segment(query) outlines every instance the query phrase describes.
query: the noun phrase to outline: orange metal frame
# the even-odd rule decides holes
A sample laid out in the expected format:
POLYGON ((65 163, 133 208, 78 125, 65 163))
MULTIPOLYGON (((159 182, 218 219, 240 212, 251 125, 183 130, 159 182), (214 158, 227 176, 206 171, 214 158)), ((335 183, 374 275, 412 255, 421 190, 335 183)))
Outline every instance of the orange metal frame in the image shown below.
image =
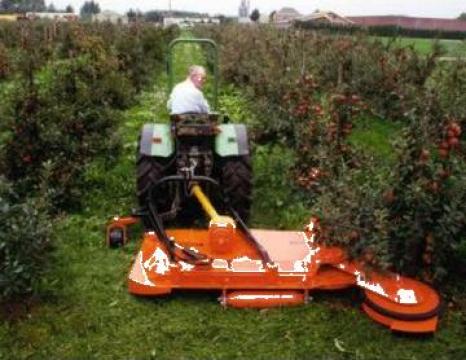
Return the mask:
MULTIPOLYGON (((211 226, 207 229, 167 229, 167 234, 175 243, 207 256, 211 260, 201 264, 191 264, 180 260, 170 261, 167 249, 154 232, 145 232, 141 246, 129 274, 128 285, 129 292, 136 295, 151 296, 168 294, 175 289, 217 289, 222 292, 221 302, 226 306, 259 308, 264 307, 297 305, 306 302, 309 290, 332 290, 357 286, 363 289, 366 299, 362 306, 363 311, 375 321, 395 331, 406 332, 427 333, 436 331, 440 306, 440 299, 436 291, 421 282, 391 273, 367 273, 358 261, 349 261, 342 248, 326 247, 315 242, 314 225, 311 220, 305 232, 289 231, 252 230, 252 234, 268 253, 273 262, 264 264, 257 249, 252 246, 243 232, 236 228, 211 226)), ((117 218, 108 226, 107 233, 116 228, 124 228, 138 220, 131 218, 117 218)))
POLYGON ((134 225, 135 224, 139 222, 139 219, 135 217, 121 217, 115 216, 112 220, 107 226, 106 231, 106 246, 110 246, 109 240, 110 238, 110 234, 111 230, 115 229, 119 229, 123 231, 123 244, 126 244, 128 241, 128 226, 134 225))

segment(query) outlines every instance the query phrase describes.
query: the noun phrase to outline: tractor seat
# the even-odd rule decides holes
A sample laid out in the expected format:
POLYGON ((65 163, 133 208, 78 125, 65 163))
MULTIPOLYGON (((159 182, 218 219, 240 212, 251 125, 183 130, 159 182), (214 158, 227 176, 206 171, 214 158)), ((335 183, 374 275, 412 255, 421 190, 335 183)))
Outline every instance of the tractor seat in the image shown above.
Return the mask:
POLYGON ((219 131, 217 125, 220 117, 218 113, 187 113, 183 114, 175 114, 170 116, 171 125, 173 133, 177 136, 213 136, 217 135, 219 131))
POLYGON ((182 123, 185 124, 191 124, 214 123, 218 123, 220 118, 219 113, 215 112, 210 113, 194 113, 174 114, 170 115, 170 122, 178 124, 182 123))

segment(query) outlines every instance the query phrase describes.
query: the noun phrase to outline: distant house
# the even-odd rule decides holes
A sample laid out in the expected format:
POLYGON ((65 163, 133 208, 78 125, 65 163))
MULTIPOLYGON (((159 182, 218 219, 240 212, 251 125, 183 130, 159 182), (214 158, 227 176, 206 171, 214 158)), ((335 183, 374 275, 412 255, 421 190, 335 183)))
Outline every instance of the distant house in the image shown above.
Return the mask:
POLYGON ((220 24, 220 17, 211 17, 205 16, 207 17, 163 17, 163 26, 166 27, 175 25, 182 28, 191 27, 197 24, 220 24))
POLYGON ((454 19, 428 18, 422 18, 403 16, 353 16, 348 18, 356 24, 354 25, 365 26, 397 26, 403 28, 421 30, 433 30, 456 31, 466 31, 466 21, 454 19))
POLYGON ((346 17, 339 15, 334 12, 328 11, 322 11, 318 10, 313 13, 309 15, 303 16, 296 19, 302 22, 310 22, 318 24, 322 24, 341 25, 345 26, 346 25, 353 25, 354 23, 353 21, 346 17))
POLYGON ((97 14, 92 15, 92 21, 97 22, 109 22, 115 24, 127 24, 128 22, 128 17, 126 16, 121 15, 113 11, 107 10, 105 10, 97 14))
POLYGON ((43 19, 57 21, 61 21, 65 22, 70 21, 74 21, 78 20, 78 16, 73 13, 69 13, 49 12, 27 12, 26 14, 21 17, 21 19, 34 20, 43 19))
POLYGON ((269 20, 269 15, 267 14, 260 14, 260 16, 258 22, 261 24, 265 24, 269 23, 270 19, 269 20))
POLYGON ((308 15, 301 15, 298 11, 294 9, 289 7, 285 7, 278 11, 273 12, 270 16, 272 23, 279 27, 285 28, 292 25, 296 21, 304 22, 321 23, 336 25, 352 25, 353 21, 346 17, 339 15, 334 12, 328 11, 324 11, 316 10, 315 12, 308 15))
POLYGON ((280 27, 289 27, 294 21, 302 16, 298 11, 293 8, 289 7, 285 7, 281 9, 272 13, 270 17, 270 20, 275 26, 280 27))
POLYGON ((21 14, 0 14, 0 21, 7 22, 12 22, 17 21, 20 16, 21 18, 21 14))

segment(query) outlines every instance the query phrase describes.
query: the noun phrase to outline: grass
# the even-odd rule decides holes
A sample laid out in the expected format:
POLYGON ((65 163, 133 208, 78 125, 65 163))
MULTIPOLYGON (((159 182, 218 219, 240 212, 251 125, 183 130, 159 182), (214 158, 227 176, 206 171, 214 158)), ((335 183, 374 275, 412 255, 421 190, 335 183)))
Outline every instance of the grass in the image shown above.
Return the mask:
MULTIPOLYGON (((452 40, 440 39, 438 40, 430 39, 416 38, 400 37, 395 40, 396 44, 401 47, 409 46, 413 46, 415 50, 424 55, 431 53, 433 45, 437 40, 445 52, 445 56, 453 57, 458 56, 466 57, 466 41, 456 40, 452 40)), ((383 37, 379 37, 385 42, 389 42, 393 38, 383 37)))
MULTIPOLYGON (((94 184, 85 198, 86 207, 82 212, 68 216, 56 225, 56 259, 46 281, 55 290, 15 321, 5 321, 0 324, 0 359, 82 359, 157 359, 200 358, 223 359, 228 358, 281 359, 301 358, 364 359, 423 359, 428 357, 440 359, 463 358, 466 354, 464 339, 464 312, 448 311, 442 319, 439 332, 432 337, 411 337, 395 335, 368 319, 359 309, 359 298, 355 292, 314 294, 310 304, 302 307, 258 311, 225 309, 218 304, 216 292, 179 292, 163 298, 146 299, 130 296, 126 289, 127 272, 138 248, 139 228, 134 230, 131 243, 124 249, 112 251, 104 246, 105 221, 113 215, 127 213, 136 203, 134 196, 134 157, 137 136, 142 124, 148 121, 166 119, 164 86, 166 79, 161 77, 153 89, 142 94, 138 105, 126 112, 121 130, 125 146, 117 166, 107 169, 103 161, 97 161, 85 171, 94 184)), ((295 228, 300 226, 302 218, 308 215, 299 195, 290 185, 286 172, 295 160, 291 151, 279 147, 255 147, 254 157, 255 183, 253 224, 258 227, 280 228, 295 228)), ((390 151, 386 139, 398 130, 390 124, 367 120, 357 125, 352 141, 362 147, 367 146, 382 157, 390 151)), ((239 95, 227 90, 220 102, 224 111, 243 114, 245 120, 253 115, 245 110, 250 105, 239 95)))
POLYGON ((355 128, 349 139, 350 142, 358 151, 362 151, 371 156, 376 160, 384 165, 391 165, 395 160, 395 155, 392 142, 397 136, 398 138, 401 128, 401 124, 376 118, 365 117, 357 119, 355 128))

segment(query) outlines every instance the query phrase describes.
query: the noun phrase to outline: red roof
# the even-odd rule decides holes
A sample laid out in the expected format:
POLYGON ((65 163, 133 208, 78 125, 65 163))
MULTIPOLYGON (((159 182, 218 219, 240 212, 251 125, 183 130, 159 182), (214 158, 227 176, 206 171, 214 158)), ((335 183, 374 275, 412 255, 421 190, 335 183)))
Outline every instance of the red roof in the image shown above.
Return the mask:
POLYGON ((354 16, 348 18, 358 25, 367 26, 384 26, 388 25, 397 26, 404 28, 428 30, 460 31, 466 31, 466 21, 454 19, 428 18, 421 18, 402 16, 354 16))

